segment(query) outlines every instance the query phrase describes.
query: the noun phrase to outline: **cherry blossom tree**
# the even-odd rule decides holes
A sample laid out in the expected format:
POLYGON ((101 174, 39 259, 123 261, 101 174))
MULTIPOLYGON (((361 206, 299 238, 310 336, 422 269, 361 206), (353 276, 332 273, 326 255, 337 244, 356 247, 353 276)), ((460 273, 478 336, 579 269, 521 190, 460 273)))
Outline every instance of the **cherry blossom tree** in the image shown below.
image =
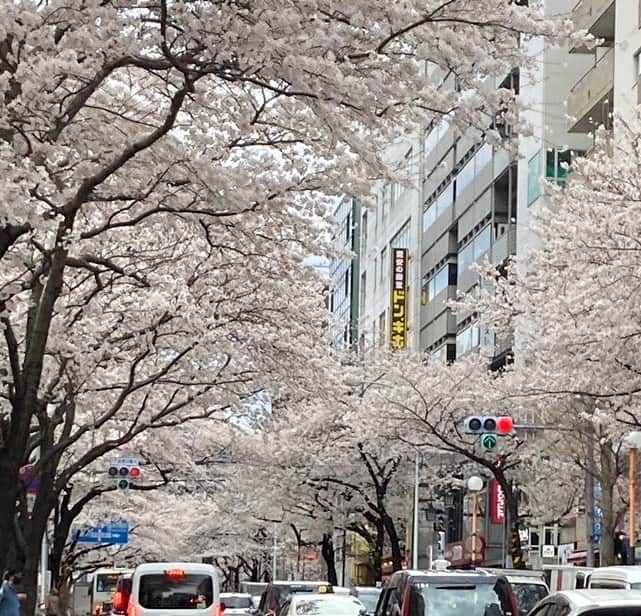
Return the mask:
POLYGON ((326 194, 366 194, 370 178, 389 174, 379 157, 383 146, 403 127, 422 127, 444 112, 453 122, 486 132, 497 112, 514 121, 512 92, 478 87, 526 62, 517 35, 565 34, 564 28, 543 20, 536 10, 504 0, 487 1, 482 16, 467 1, 417 0, 394 7, 386 3, 290 2, 247 4, 141 2, 135 9, 126 3, 49 2, 42 5, 25 0, 5 6, 0 34, 0 157, 3 197, 0 207, 0 320, 3 330, 2 362, 3 384, 0 461, 0 564, 19 559, 14 529, 19 468, 37 451, 40 488, 24 539, 28 615, 34 610, 37 549, 56 500, 74 473, 148 430, 233 413, 258 391, 311 383, 322 324, 321 305, 313 275, 301 266, 305 255, 322 253, 326 194), (462 92, 442 88, 422 70, 425 62, 458 80, 462 92), (77 457, 61 474, 59 465, 71 447, 77 457))

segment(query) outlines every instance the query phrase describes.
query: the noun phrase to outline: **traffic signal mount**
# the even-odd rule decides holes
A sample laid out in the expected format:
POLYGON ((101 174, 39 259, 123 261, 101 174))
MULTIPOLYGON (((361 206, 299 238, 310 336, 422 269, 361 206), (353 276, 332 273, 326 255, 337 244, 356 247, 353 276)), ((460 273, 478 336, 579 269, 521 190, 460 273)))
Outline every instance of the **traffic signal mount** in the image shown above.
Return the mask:
POLYGON ((514 428, 514 423, 512 418, 508 416, 468 416, 464 422, 464 432, 468 434, 480 436, 481 445, 484 451, 489 452, 494 451, 498 445, 498 436, 504 436, 510 434, 514 428))
POLYGON ((504 435, 510 434, 514 428, 514 422, 512 418, 508 416, 468 416, 464 422, 464 431, 466 434, 479 435, 489 434, 504 435))
POLYGON ((131 480, 140 478, 141 470, 138 466, 120 465, 111 465, 108 469, 108 475, 117 482, 117 487, 124 490, 131 488, 131 480))

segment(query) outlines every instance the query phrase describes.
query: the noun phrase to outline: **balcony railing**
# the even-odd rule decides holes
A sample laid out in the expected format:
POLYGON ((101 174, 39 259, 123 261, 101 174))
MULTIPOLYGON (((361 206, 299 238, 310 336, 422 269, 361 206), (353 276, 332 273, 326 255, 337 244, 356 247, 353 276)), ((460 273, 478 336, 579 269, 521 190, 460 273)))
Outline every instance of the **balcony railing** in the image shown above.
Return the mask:
POLYGON ((570 132, 588 132, 602 124, 607 124, 609 120, 608 114, 612 112, 612 94, 614 83, 614 49, 610 48, 580 80, 570 91, 567 102, 567 112, 571 119, 570 124, 570 132), (605 105, 606 101, 610 103, 605 105))
MULTIPOLYGON (((577 30, 585 30, 597 38, 607 41, 613 41, 615 34, 615 0, 579 0, 573 10, 573 22, 577 30)), ((585 49, 575 49, 575 51, 582 51, 585 49)))

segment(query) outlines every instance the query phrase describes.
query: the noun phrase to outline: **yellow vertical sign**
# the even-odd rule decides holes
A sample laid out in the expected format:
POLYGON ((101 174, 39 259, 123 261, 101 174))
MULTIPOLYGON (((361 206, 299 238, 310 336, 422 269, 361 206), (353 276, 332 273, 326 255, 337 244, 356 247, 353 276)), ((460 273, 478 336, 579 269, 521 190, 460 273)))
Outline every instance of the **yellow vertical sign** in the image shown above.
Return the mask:
POLYGON ((391 296, 390 321, 390 337, 392 349, 399 350, 407 348, 407 300, 408 296, 407 281, 407 272, 408 250, 396 248, 392 250, 392 273, 391 296))

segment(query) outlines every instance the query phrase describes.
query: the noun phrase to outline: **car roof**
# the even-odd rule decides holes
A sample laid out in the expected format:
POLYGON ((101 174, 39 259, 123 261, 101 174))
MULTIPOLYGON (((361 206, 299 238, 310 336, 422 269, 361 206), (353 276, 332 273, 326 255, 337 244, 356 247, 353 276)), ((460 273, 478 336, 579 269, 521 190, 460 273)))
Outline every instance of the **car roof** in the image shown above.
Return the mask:
POLYGON ((144 574, 155 573, 162 573, 165 571, 173 569, 180 569, 185 571, 188 573, 204 573, 217 576, 218 570, 211 564, 187 562, 154 562, 152 563, 145 563, 137 566, 134 573, 144 574))
POLYGON ((636 605, 641 606, 641 591, 614 589, 583 589, 579 590, 560 591, 549 595, 547 600, 551 600, 556 597, 563 597, 573 606, 577 608, 584 608, 598 606, 617 606, 636 605))
POLYGON ((592 579, 605 579, 614 577, 628 580, 632 578, 641 581, 641 566, 608 566, 604 567, 598 568, 592 572, 592 579))
POLYGON ((232 592, 224 592, 219 594, 222 597, 236 597, 247 598, 251 598, 252 595, 250 593, 232 592))
POLYGON ((279 581, 276 581, 269 583, 269 586, 275 586, 298 587, 313 587, 321 585, 330 586, 329 582, 323 581, 288 581, 283 580, 279 581))
POLYGON ((328 599, 344 601, 346 600, 361 604, 357 597, 350 595, 345 594, 325 593, 305 593, 307 594, 293 595, 292 598, 292 603, 296 603, 301 601, 318 600, 323 600, 328 599))
POLYGON ((413 580, 436 583, 469 583, 473 582, 477 583, 488 584, 496 582, 497 576, 483 570, 477 569, 473 570, 442 570, 438 571, 430 570, 407 570, 402 572, 413 580))
POLYGON ((354 587, 357 592, 380 592, 382 591, 382 587, 372 586, 358 586, 354 587))

